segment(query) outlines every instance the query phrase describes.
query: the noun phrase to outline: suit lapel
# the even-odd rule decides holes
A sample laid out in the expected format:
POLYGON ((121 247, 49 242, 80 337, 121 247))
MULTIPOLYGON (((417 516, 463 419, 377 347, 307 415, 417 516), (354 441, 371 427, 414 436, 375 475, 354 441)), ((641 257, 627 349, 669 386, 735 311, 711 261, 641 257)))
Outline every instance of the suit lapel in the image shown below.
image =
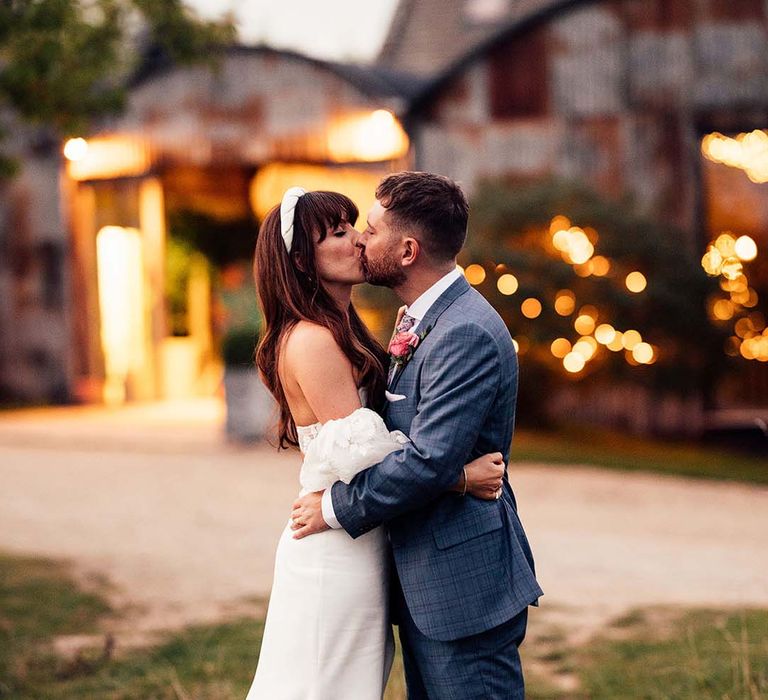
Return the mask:
MULTIPOLYGON (((471 287, 463 275, 443 292, 428 310, 424 317, 420 322, 416 330, 417 334, 422 332, 434 326, 442 313, 450 307, 453 302, 469 290, 471 287)), ((389 392, 393 392, 405 368, 404 364, 396 367, 396 369, 388 388, 389 392)), ((418 352, 418 346, 415 351, 418 352)), ((413 361, 413 356, 410 361, 413 361)))

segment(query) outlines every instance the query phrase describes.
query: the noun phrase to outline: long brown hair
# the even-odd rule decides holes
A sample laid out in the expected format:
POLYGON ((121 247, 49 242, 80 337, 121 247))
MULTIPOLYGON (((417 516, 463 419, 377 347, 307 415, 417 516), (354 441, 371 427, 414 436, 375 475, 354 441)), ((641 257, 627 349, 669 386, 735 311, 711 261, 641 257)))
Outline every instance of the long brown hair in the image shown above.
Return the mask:
POLYGON ((384 397, 386 352, 374 338, 359 317, 352 304, 345 314, 325 289, 318 278, 314 250, 313 232, 319 233, 320 243, 326 238, 328 228, 338 226, 343 220, 353 225, 358 217, 358 209, 350 199, 340 193, 318 191, 307 193, 298 199, 294 214, 294 235, 290 255, 286 248, 281 234, 280 207, 276 206, 266 216, 260 228, 255 249, 254 274, 260 304, 264 318, 263 333, 256 352, 256 362, 266 386, 275 398, 279 408, 279 447, 298 446, 298 435, 278 373, 278 360, 283 338, 301 320, 313 322, 329 329, 356 372, 360 385, 366 388, 370 406, 376 408, 382 405, 384 397))

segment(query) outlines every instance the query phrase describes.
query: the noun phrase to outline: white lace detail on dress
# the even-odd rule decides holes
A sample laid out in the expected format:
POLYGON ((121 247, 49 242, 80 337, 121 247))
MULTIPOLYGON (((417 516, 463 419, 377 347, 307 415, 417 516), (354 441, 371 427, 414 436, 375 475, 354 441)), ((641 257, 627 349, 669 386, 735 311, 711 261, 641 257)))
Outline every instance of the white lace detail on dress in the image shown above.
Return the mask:
POLYGON ((300 481, 303 491, 316 491, 328 488, 338 480, 348 483, 357 473, 377 463, 390 453, 402 448, 409 440, 402 432, 388 430, 381 416, 368 408, 359 408, 347 417, 305 427, 300 438, 304 445, 303 449, 305 456, 300 475, 300 481))
POLYGON ((297 426, 297 432, 299 444, 299 448, 302 453, 305 453, 309 445, 319 433, 323 423, 318 422, 314 424, 306 426, 297 426))
MULTIPOLYGON (((297 433, 300 451, 305 455, 309 445, 319 433, 323 425, 320 421, 313 424, 305 426, 297 426, 297 433)), ((358 393, 362 407, 366 407, 367 403, 367 389, 364 387, 358 387, 358 393)))

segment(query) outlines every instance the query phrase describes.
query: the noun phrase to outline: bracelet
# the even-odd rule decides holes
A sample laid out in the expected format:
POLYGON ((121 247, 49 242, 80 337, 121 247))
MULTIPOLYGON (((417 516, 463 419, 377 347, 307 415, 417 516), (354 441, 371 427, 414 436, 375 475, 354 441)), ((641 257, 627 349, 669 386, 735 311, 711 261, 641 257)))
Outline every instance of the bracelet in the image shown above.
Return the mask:
POLYGON ((463 489, 461 496, 465 496, 467 492, 468 480, 467 476, 466 467, 463 467, 464 482, 463 489))

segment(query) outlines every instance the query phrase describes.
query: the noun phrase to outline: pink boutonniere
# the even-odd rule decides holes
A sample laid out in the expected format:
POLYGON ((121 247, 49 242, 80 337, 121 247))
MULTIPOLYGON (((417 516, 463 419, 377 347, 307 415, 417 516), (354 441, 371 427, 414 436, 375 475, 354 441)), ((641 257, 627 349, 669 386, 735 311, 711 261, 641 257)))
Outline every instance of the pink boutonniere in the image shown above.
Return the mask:
POLYGON ((388 350, 391 360, 396 366, 400 368, 404 367, 413 355, 420 342, 424 339, 431 329, 431 325, 419 335, 410 331, 406 331, 395 333, 389 343, 388 350))

